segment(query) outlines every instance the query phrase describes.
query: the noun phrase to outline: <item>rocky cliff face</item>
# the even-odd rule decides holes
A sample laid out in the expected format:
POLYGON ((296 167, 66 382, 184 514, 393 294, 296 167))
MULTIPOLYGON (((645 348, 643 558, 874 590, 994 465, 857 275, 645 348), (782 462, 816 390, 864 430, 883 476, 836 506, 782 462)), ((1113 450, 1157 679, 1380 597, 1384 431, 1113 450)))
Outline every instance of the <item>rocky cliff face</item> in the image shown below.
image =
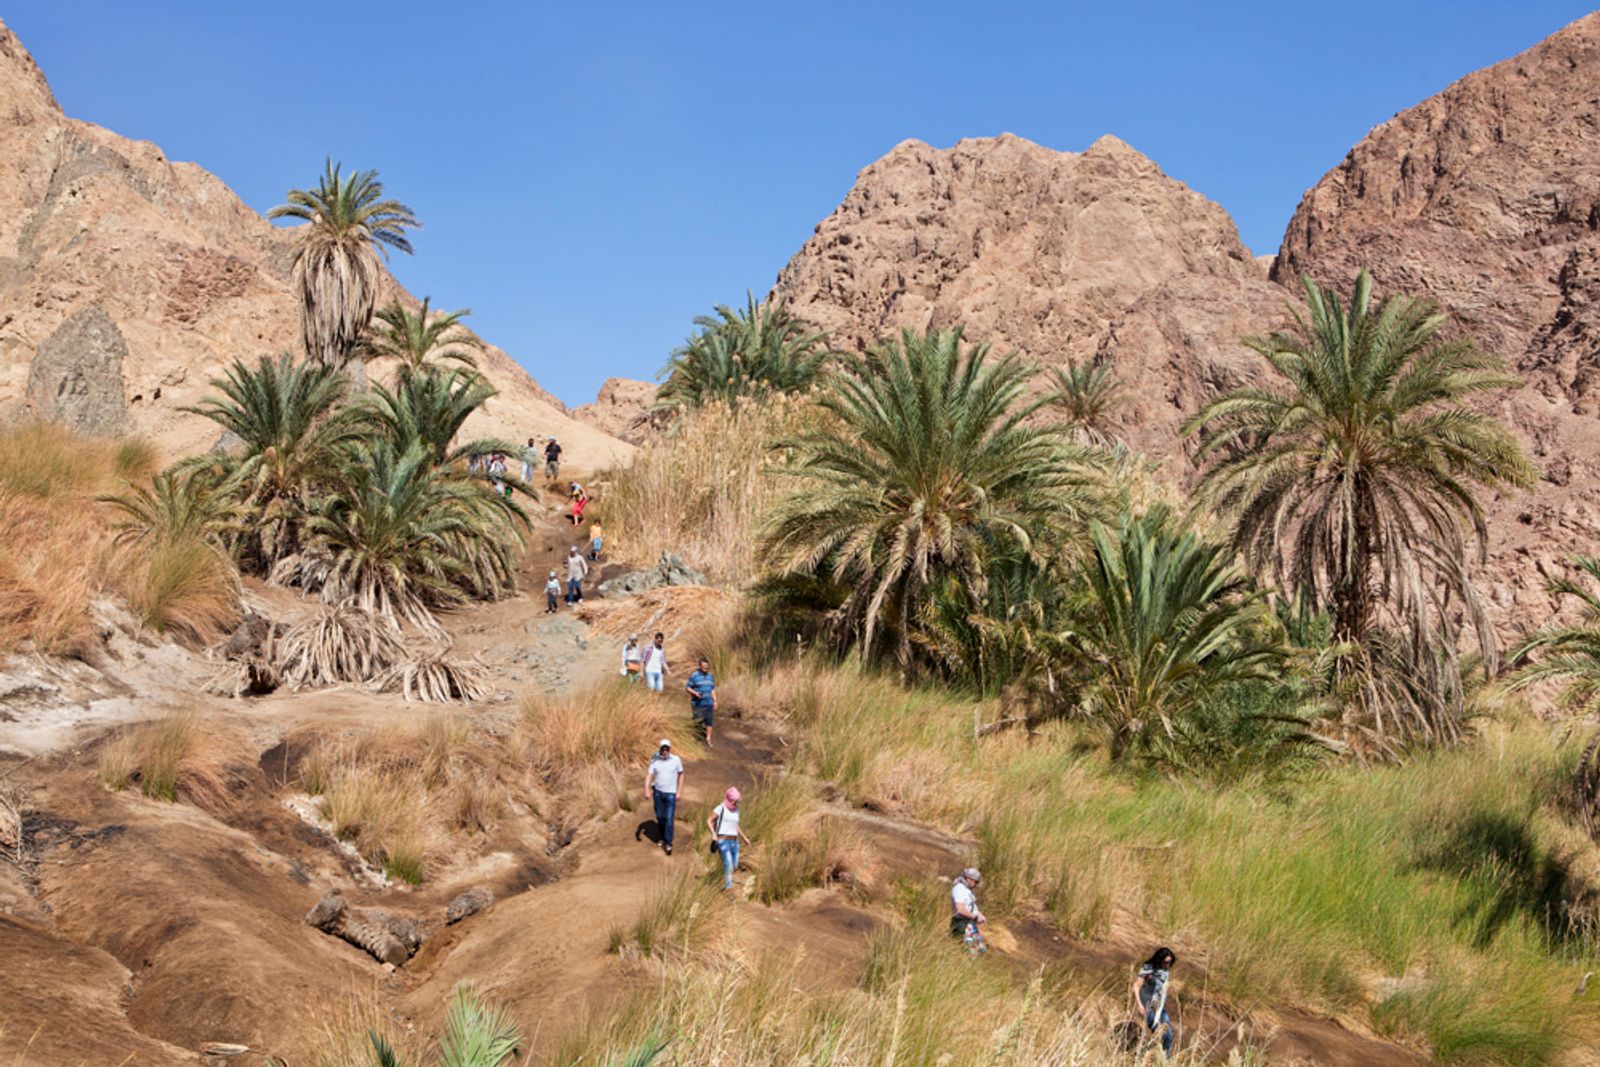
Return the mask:
POLYGON ((1235 381, 1254 370, 1235 342, 1239 333, 1276 324, 1284 298, 1240 240, 1225 210, 1162 172, 1150 160, 1114 137, 1101 137, 1083 153, 1057 152, 1009 134, 997 138, 964 140, 946 151, 908 140, 862 171, 853 189, 780 274, 775 290, 797 313, 827 329, 837 345, 858 349, 902 327, 925 328, 964 324, 969 337, 1045 361, 1109 359, 1132 387, 1122 423, 1132 443, 1162 452, 1177 450, 1176 428, 1201 382, 1235 381))
POLYGON ((597 427, 608 434, 636 445, 644 444, 656 432, 649 415, 659 389, 654 383, 624 378, 608 378, 601 387, 595 402, 575 408, 571 413, 574 419, 597 427))
MULTIPOLYGON (((215 425, 179 410, 197 401, 227 362, 296 348, 296 307, 288 285, 293 238, 256 215, 216 178, 195 164, 171 162, 156 145, 132 141, 62 114, 41 72, 15 35, 0 21, 0 261, 0 419, 34 416, 59 419, 91 432, 137 431, 151 436, 171 455, 202 450, 218 437, 215 425)), ((631 447, 588 425, 578 423, 503 352, 491 347, 481 363, 500 392, 468 432, 512 437, 559 434, 578 465, 611 463, 631 447)), ((392 292, 410 300, 391 280, 392 292)))
POLYGON ((1600 18, 1599 13, 1574 23, 1526 53, 1474 74, 1377 128, 1303 198, 1276 258, 1251 258, 1226 213, 1114 138, 1103 138, 1081 154, 1056 152, 1011 136, 961 142, 947 151, 908 141, 862 171, 854 188, 780 274, 774 291, 849 348, 900 328, 966 324, 968 336, 1048 362, 1093 358, 1113 364, 1130 392, 1121 433, 1134 447, 1167 460, 1175 478, 1192 478, 1177 427, 1217 390, 1257 378, 1263 368, 1237 338, 1282 326, 1303 272, 1344 289, 1361 265, 1372 268, 1382 292, 1409 292, 1442 302, 1458 324, 1516 365, 1526 385, 1495 405, 1523 438, 1544 472, 1538 491, 1491 502, 1491 557, 1483 579, 1498 619, 1515 627, 1541 622, 1552 606, 1542 586, 1570 551, 1592 551, 1600 532, 1600 127, 1600 18))
POLYGON ((1578 20, 1522 54, 1471 75, 1374 129, 1304 196, 1284 238, 1273 275, 1286 283, 1305 273, 1324 280, 1347 280, 1361 265, 1371 268, 1380 291, 1416 293, 1440 301, 1460 327, 1512 363, 1526 384, 1498 408, 1523 436, 1544 474, 1536 492, 1494 502, 1488 588, 1501 614, 1523 623, 1539 622, 1551 606, 1541 587, 1569 552, 1594 552, 1600 529, 1600 261, 1600 13, 1578 20))

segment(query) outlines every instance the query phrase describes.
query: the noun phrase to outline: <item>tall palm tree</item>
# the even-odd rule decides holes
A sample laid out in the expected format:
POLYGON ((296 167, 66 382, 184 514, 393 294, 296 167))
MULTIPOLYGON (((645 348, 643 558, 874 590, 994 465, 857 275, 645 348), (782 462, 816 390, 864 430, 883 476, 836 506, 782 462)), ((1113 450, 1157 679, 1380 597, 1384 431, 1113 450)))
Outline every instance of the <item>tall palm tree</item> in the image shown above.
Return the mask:
POLYGON ((371 320, 381 278, 380 252, 385 258, 390 248, 410 254, 413 248, 405 232, 420 225, 411 208, 386 197, 375 170, 358 171, 346 176, 330 157, 317 187, 308 190, 292 189, 286 195, 287 202, 272 209, 267 217, 303 220, 294 263, 294 279, 301 298, 302 337, 308 358, 341 370, 349 360, 371 320))
POLYGON ((1066 366, 1052 366, 1047 370, 1048 381, 1054 388, 1051 399, 1052 407, 1065 418, 1083 443, 1100 447, 1108 447, 1116 440, 1111 425, 1111 415, 1123 402, 1121 384, 1109 364, 1093 362, 1085 363, 1069 360, 1066 366))
POLYGON ((240 453, 219 459, 200 457, 188 466, 217 465, 246 511, 254 537, 250 551, 266 568, 298 549, 306 521, 319 494, 342 476, 345 449, 357 438, 360 429, 348 409, 339 408, 347 387, 342 374, 326 365, 294 362, 287 353, 274 360, 262 356, 254 367, 236 359, 212 385, 221 396, 207 396, 195 407, 183 409, 211 419, 243 442, 240 453))
POLYGON ((671 354, 654 407, 663 411, 698 407, 716 399, 731 404, 745 397, 757 397, 776 392, 796 392, 812 385, 830 357, 825 335, 791 315, 781 300, 759 303, 748 292, 746 305, 738 310, 719 304, 712 315, 696 317, 698 332, 671 354))
POLYGON ((1199 434, 1198 461, 1205 465, 1202 488, 1233 520, 1233 540, 1253 566, 1270 569, 1281 587, 1333 615, 1336 638, 1372 651, 1380 640, 1374 629, 1385 616, 1402 625, 1413 659, 1443 648, 1454 655, 1447 611, 1458 600, 1480 636, 1486 664, 1494 664, 1493 637, 1467 574, 1469 542, 1484 553, 1486 530, 1478 490, 1531 486, 1536 471, 1511 433, 1499 421, 1468 406, 1470 397, 1518 384, 1501 361, 1466 339, 1446 340, 1439 335, 1446 318, 1430 303, 1397 295, 1374 305, 1368 272, 1357 275, 1348 307, 1308 278, 1304 282, 1306 310, 1296 312, 1294 329, 1244 340, 1283 378, 1285 388, 1241 388, 1208 404, 1186 428, 1199 434))
POLYGON ((1092 556, 1084 564, 1087 598, 1070 629, 1052 636, 1044 643, 1079 681, 1078 697, 1082 711, 1107 730, 1113 759, 1120 759, 1136 746, 1148 747, 1158 734, 1171 738, 1194 716, 1207 710, 1230 685, 1268 679, 1284 652, 1259 634, 1263 610, 1222 546, 1203 541, 1192 531, 1174 529, 1170 515, 1158 508, 1139 518, 1126 517, 1115 532, 1096 522, 1091 529, 1092 556))
POLYGON ((462 325, 461 319, 471 314, 469 308, 429 315, 430 298, 425 297, 418 311, 412 312, 398 299, 376 312, 376 321, 361 344, 361 355, 366 359, 393 359, 398 361, 400 375, 414 374, 433 362, 450 361, 476 367, 476 353, 482 351, 482 342, 462 325))
POLYGON ((456 443, 456 439, 469 417, 498 392, 478 373, 464 366, 447 369, 427 365, 421 372, 400 376, 392 389, 379 384, 364 396, 356 414, 365 422, 386 434, 402 452, 413 443, 421 444, 434 464, 443 464, 492 451, 514 452, 512 443, 487 440, 456 443))
POLYGON ((1029 421, 1045 400, 1025 397, 1034 372, 1013 353, 992 359, 987 344, 965 345, 959 330, 921 334, 906 330, 899 341, 883 341, 864 357, 849 357, 827 382, 819 401, 844 430, 813 430, 783 444, 794 453, 793 471, 802 484, 779 505, 763 538, 777 577, 822 576, 848 590, 835 616, 842 637, 872 655, 884 630, 894 635, 896 656, 903 668, 911 666, 915 633, 938 583, 954 580, 978 604, 987 598, 988 560, 997 552, 1036 553, 1038 542, 1077 518, 1091 500, 1081 454, 1057 428, 1029 421))

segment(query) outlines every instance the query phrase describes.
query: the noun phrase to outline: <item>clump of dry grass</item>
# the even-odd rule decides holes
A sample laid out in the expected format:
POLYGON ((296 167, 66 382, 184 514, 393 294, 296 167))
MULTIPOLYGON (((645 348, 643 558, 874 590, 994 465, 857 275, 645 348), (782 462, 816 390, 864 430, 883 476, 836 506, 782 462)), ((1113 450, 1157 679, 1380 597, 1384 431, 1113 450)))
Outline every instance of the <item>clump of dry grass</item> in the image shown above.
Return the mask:
POLYGON ((638 633, 643 641, 654 632, 662 632, 673 638, 693 632, 709 619, 720 618, 734 609, 738 602, 736 595, 727 591, 707 586, 669 586, 615 599, 587 601, 578 609, 579 617, 590 623, 596 632, 612 638, 638 633))
POLYGON ((322 800, 322 812, 338 838, 350 842, 369 860, 390 876, 414 885, 423 882, 429 848, 428 815, 428 787, 419 770, 367 765, 349 759, 323 766, 317 774, 322 800))
POLYGON ((219 811, 227 806, 229 795, 222 755, 191 713, 179 713, 125 730, 102 748, 99 765, 100 778, 107 788, 119 792, 136 784, 144 796, 168 802, 183 800, 208 811, 219 811))
POLYGON ((646 957, 683 959, 702 946, 709 932, 729 904, 717 885, 696 877, 687 870, 672 881, 661 881, 651 894, 631 926, 612 928, 608 934, 608 952, 646 957))
POLYGON ((238 575, 231 562, 210 546, 187 540, 158 542, 132 547, 117 554, 114 585, 122 593, 132 611, 157 632, 174 635, 194 645, 210 645, 218 640, 238 622, 238 575))
POLYGON ((826 416, 805 396, 777 395, 759 404, 745 403, 731 409, 715 403, 683 417, 666 435, 642 448, 628 468, 612 472, 604 504, 608 546, 616 556, 644 565, 654 561, 662 551, 673 551, 721 581, 738 582, 753 576, 759 567, 755 555, 756 525, 785 488, 775 470, 785 459, 773 450, 776 442, 818 423, 826 416))
POLYGON ((683 718, 670 715, 667 702, 644 688, 618 679, 563 695, 536 693, 524 699, 520 713, 531 756, 549 770, 566 770, 602 763, 638 763, 648 757, 660 737, 670 737, 676 745, 689 741, 683 718))

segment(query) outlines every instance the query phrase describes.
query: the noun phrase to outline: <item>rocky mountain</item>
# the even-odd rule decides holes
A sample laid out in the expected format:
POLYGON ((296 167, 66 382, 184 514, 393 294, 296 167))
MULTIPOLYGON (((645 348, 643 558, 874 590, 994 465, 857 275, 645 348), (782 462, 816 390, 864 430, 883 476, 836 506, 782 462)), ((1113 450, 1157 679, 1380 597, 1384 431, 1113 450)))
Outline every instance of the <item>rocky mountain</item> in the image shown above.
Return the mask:
POLYGON ((658 388, 656 384, 639 380, 613 377, 602 383, 595 402, 572 409, 573 418, 597 427, 606 433, 636 445, 643 444, 655 431, 649 419, 658 388))
POLYGON ((1600 186, 1600 13, 1575 22, 1527 52, 1470 76, 1378 127, 1305 195, 1275 258, 1250 256, 1227 213, 1115 138, 1103 137, 1083 153, 1057 152, 1010 135, 962 141, 946 151, 908 140, 862 171, 851 191, 780 274, 774 291, 849 347, 900 328, 966 324, 968 336, 1048 362, 1090 358, 1111 362, 1131 395, 1121 418, 1124 439, 1167 461, 1176 478, 1193 477, 1177 429, 1211 394, 1260 374, 1260 362, 1237 338, 1281 326, 1303 272, 1344 289, 1361 265, 1373 269, 1380 292, 1409 292, 1438 300, 1460 326, 1515 364, 1526 383, 1497 406, 1524 439, 1544 472, 1537 491, 1492 501, 1491 556, 1484 580, 1497 617, 1515 627, 1542 621, 1552 606, 1542 587, 1568 552, 1591 550, 1600 533, 1600 186))
MULTIPOLYGON (((218 437, 214 424, 179 410, 198 401, 228 360, 292 350, 297 344, 296 307, 289 285, 293 235, 264 221, 219 180, 194 163, 173 162, 154 144, 134 141, 63 115, 41 71, 13 32, 0 22, 0 245, 0 419, 39 416, 98 433, 133 431, 151 436, 170 456, 208 448, 218 437)), ((504 353, 490 346, 480 362, 500 393, 467 430, 519 439, 554 434, 562 437, 572 460, 582 466, 608 464, 628 454, 632 447, 586 423, 576 421, 504 353)), ((411 299, 391 281, 392 293, 411 299)))
POLYGON ((774 290, 798 313, 828 330, 837 345, 858 349, 902 327, 966 326, 967 336, 1047 362, 1111 358, 1126 381, 1137 384, 1122 415, 1126 436, 1142 447, 1166 454, 1178 448, 1176 428, 1204 385, 1235 381, 1253 372, 1248 354, 1232 343, 1240 333, 1273 325, 1283 313, 1284 295, 1240 241, 1236 226, 1221 207, 1161 172, 1153 162, 1115 137, 1103 136, 1082 153, 1059 152, 1006 133, 996 138, 963 140, 946 151, 908 140, 861 172, 854 187, 780 274, 774 290))
POLYGON ((1511 362, 1526 382, 1500 409, 1525 439, 1544 475, 1535 493, 1496 501, 1492 513, 1490 591, 1502 612, 1534 623, 1550 610, 1541 586, 1569 552, 1593 552, 1600 535, 1600 205, 1600 14, 1589 14, 1526 52, 1470 75, 1376 128, 1304 196, 1287 230, 1273 273, 1285 283, 1306 272, 1318 278, 1343 279, 1365 264, 1382 290, 1421 293, 1441 302, 1460 327, 1511 362))

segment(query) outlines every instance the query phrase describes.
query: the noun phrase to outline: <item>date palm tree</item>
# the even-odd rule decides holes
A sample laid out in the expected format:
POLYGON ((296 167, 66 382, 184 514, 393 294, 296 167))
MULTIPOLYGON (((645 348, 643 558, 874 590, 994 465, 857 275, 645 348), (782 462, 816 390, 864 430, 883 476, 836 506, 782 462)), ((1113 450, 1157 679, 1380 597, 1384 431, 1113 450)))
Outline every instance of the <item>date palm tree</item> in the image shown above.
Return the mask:
POLYGON ((426 366, 419 372, 400 376, 392 389, 378 384, 364 396, 357 413, 360 420, 387 435, 403 451, 413 443, 422 444, 434 464, 444 464, 493 451, 515 452, 515 446, 505 441, 483 440, 457 443, 457 438, 469 417, 498 393, 490 383, 471 368, 426 366))
POLYGON ((719 304, 712 315, 696 317, 698 332, 671 354, 655 406, 660 412, 699 407, 716 399, 732 404, 746 397, 758 397, 776 392, 796 392, 812 385, 829 359, 825 335, 791 315, 781 300, 759 303, 748 292, 746 306, 736 309, 719 304))
MULTIPOLYGON (((1448 613, 1458 603, 1479 635, 1486 665, 1494 664, 1493 638, 1468 575, 1468 546, 1485 553, 1486 526, 1478 491, 1531 486, 1536 472, 1515 438, 1499 421, 1466 403, 1475 396, 1517 385, 1500 360, 1467 338, 1443 339, 1444 316, 1431 303, 1401 295, 1374 303, 1369 273, 1361 271, 1346 308, 1333 292, 1305 279, 1305 307, 1290 330, 1245 339, 1275 370, 1283 386, 1235 389, 1207 405, 1187 426, 1198 435, 1205 497, 1232 518, 1234 542, 1252 566, 1271 572, 1282 589, 1333 615, 1336 637, 1377 655, 1392 636, 1376 632, 1382 618, 1398 623, 1412 660, 1455 651, 1448 613)), ((1421 733, 1452 732, 1448 722, 1413 722, 1421 733)))
POLYGON ((341 478, 346 451, 361 431, 349 408, 339 406, 347 391, 344 375, 325 365, 295 362, 287 353, 274 360, 263 356, 254 367, 236 359, 212 385, 220 395, 208 395, 197 406, 184 409, 210 419, 240 440, 238 452, 220 457, 199 457, 184 466, 217 466, 216 477, 227 482, 243 509, 253 536, 245 551, 267 568, 299 547, 307 520, 320 493, 341 478))
POLYGON ((384 188, 375 170, 358 171, 346 176, 330 157, 317 187, 289 190, 286 202, 270 210, 267 217, 302 220, 294 263, 294 283, 300 295, 302 336, 307 356, 314 361, 343 370, 371 320, 381 278, 380 254, 386 257, 389 249, 412 253, 407 231, 421 225, 410 207, 384 196, 384 188))
POLYGON ((842 644, 855 644, 870 657, 888 632, 903 670, 913 666, 914 633, 929 611, 934 589, 947 581, 958 583, 975 604, 987 599, 988 562, 997 552, 1035 553, 1039 544, 1079 517, 1092 500, 1082 455, 1060 428, 1029 420, 1047 400, 1027 397, 1034 370, 1013 353, 993 359, 986 344, 966 345, 959 330, 918 334, 907 329, 898 340, 882 341, 864 357, 847 357, 821 392, 820 402, 843 430, 814 430, 786 442, 800 486, 780 503, 763 536, 763 548, 778 581, 808 576, 822 578, 845 590, 834 618, 842 644))
POLYGON ((1065 366, 1051 366, 1047 372, 1048 383, 1054 388, 1051 399, 1053 409, 1065 418, 1083 443, 1099 447, 1109 447, 1116 441, 1111 424, 1111 415, 1122 404, 1121 384, 1109 364, 1069 360, 1065 366))
POLYGON ((414 374, 434 363, 449 361, 476 367, 476 353, 482 352, 482 342, 462 325, 461 319, 471 314, 469 308, 430 315, 430 298, 424 297, 419 310, 413 312, 397 299, 377 311, 374 322, 361 346, 360 355, 366 359, 392 359, 399 362, 399 375, 414 374))

